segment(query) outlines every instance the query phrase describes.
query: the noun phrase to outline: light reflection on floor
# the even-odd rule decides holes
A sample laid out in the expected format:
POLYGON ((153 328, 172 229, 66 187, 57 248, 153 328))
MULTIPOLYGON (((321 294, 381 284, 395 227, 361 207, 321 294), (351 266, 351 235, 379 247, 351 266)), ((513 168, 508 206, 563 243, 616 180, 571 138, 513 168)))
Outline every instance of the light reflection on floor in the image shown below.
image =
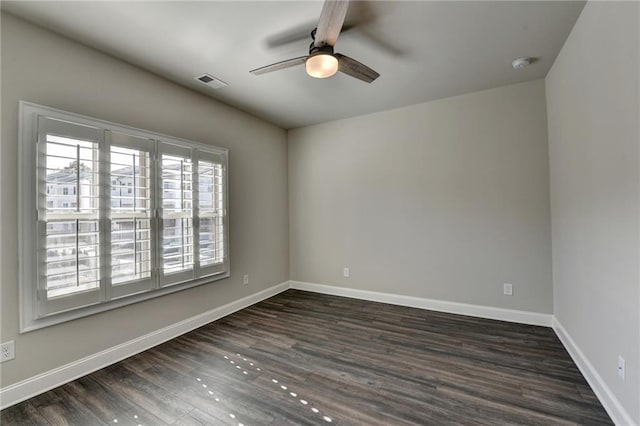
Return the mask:
MULTIPOLYGON (((136 420, 138 420, 138 415, 136 414, 134 414, 133 417, 136 420)), ((114 418, 113 421, 113 423, 118 423, 118 419, 116 418, 114 418)), ((142 424, 138 423, 137 426, 142 426, 142 424)))
MULTIPOLYGON (((238 360, 238 365, 236 365, 236 361, 232 359, 227 355, 224 355, 224 359, 229 361, 229 364, 234 365, 238 370, 242 370, 242 374, 248 375, 248 370, 254 369, 255 371, 262 372, 261 368, 257 367, 253 362, 247 360, 247 358, 238 353, 235 355, 243 361, 238 360), (244 369, 239 363, 241 362, 249 363, 248 364, 250 368, 244 369)), ((300 398, 299 401, 303 406, 310 406, 311 412, 314 414, 321 415, 319 409, 305 399, 300 398)), ((288 386, 282 383, 276 378, 272 378, 271 381, 275 386, 279 387, 283 391, 288 391, 288 386)), ((326 415, 322 415, 321 419, 328 423, 332 423, 332 418, 326 415)), ((201 383, 202 388, 207 389, 208 385, 202 382, 202 379, 198 377, 196 381, 201 383)), ((287 392, 291 397, 296 398, 298 397, 298 393, 291 391, 287 392)), ((237 416, 235 413, 228 413, 229 417, 235 420, 237 416)), ((211 390, 207 390, 208 396, 213 396, 215 392, 211 390)), ((214 402, 219 402, 222 400, 218 397, 214 397, 214 402)), ((238 426, 244 426, 244 423, 238 423, 238 426)), ((119 422, 115 418, 114 423, 119 422)), ((137 419, 137 415, 133 417, 137 419)))

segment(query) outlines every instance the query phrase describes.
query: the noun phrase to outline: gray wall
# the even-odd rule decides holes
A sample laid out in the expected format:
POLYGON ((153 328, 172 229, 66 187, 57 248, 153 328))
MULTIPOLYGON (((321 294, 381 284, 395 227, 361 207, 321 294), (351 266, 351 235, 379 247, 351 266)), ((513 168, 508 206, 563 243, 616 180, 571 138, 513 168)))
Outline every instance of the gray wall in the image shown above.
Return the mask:
POLYGON ((640 424, 640 278, 639 274, 640 244, 639 92, 640 8, 639 3, 588 2, 546 79, 550 154, 555 315, 605 382, 636 422, 640 424), (618 354, 626 359, 627 378, 624 382, 616 374, 618 354))
POLYGON ((1 25, 2 73, 2 158, 1 170, 2 192, 1 225, 2 229, 1 298, 2 322, 0 330, 2 341, 16 340, 16 359, 2 364, 1 387, 5 386, 185 319, 268 287, 288 280, 287 148, 284 130, 139 69, 3 13, 1 25), (17 227, 17 145, 18 103, 21 99, 162 133, 228 148, 230 152, 230 192, 231 278, 123 308, 20 335, 18 331, 17 241, 19 237, 17 227), (242 276, 250 273, 250 286, 242 286, 242 276))
POLYGON ((316 125, 289 131, 290 279, 295 280, 412 296, 545 313, 553 312, 552 295, 547 133, 544 81, 538 80, 374 114, 316 125), (514 284, 514 297, 502 296, 502 283, 514 284), (343 278, 342 270, 351 267, 351 278, 343 278))

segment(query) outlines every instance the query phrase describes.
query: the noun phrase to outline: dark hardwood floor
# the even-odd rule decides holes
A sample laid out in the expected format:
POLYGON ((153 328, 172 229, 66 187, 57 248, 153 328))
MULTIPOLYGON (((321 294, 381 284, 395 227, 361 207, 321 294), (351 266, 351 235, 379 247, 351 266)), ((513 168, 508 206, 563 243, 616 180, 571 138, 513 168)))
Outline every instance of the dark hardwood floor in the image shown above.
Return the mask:
POLYGON ((1 424, 154 425, 228 425, 349 424, 374 425, 380 424, 487 425, 611 424, 609 417, 551 329, 435 312, 290 290, 142 353, 5 410, 1 414, 1 424))

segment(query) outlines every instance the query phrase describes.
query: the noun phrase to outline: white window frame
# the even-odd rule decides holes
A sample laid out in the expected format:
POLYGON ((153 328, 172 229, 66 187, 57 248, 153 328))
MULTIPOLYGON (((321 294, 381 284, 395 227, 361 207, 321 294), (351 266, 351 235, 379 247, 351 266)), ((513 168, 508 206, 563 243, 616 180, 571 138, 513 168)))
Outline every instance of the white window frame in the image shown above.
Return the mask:
POLYGON ((20 170, 18 179, 19 273, 20 329, 22 333, 124 306, 229 277, 231 273, 230 264, 228 197, 228 149, 168 136, 27 102, 19 101, 19 162, 20 170), (39 300, 37 257, 39 231, 37 226, 39 210, 37 166, 38 117, 45 117, 99 129, 102 133, 99 139, 101 159, 99 163, 101 196, 100 229, 101 248, 111 243, 108 237, 111 222, 109 217, 111 180, 108 164, 110 148, 110 132, 116 132, 148 140, 152 147, 151 164, 151 231, 154 235, 152 245, 152 273, 150 278, 133 282, 128 289, 115 291, 110 279, 110 255, 101 250, 101 269, 100 298, 97 303, 81 306, 75 304, 56 306, 43 310, 39 300), (176 279, 162 278, 160 246, 160 221, 159 203, 161 191, 161 178, 157 164, 159 147, 167 144, 190 150, 194 176, 192 188, 196 194, 198 158, 215 158, 223 167, 223 226, 224 256, 222 264, 200 268, 195 238, 198 230, 197 197, 193 202, 194 262, 193 275, 176 279))

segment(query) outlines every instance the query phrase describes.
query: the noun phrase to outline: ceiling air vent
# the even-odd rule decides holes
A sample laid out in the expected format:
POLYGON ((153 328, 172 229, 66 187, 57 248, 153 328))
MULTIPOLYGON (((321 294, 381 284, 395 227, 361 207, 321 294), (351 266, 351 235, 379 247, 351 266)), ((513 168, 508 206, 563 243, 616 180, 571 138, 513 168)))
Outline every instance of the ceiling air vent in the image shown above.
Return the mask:
POLYGON ((204 74, 202 75, 194 78, 198 81, 214 89, 220 89, 220 88, 228 86, 228 84, 223 81, 216 78, 208 74, 204 74))

